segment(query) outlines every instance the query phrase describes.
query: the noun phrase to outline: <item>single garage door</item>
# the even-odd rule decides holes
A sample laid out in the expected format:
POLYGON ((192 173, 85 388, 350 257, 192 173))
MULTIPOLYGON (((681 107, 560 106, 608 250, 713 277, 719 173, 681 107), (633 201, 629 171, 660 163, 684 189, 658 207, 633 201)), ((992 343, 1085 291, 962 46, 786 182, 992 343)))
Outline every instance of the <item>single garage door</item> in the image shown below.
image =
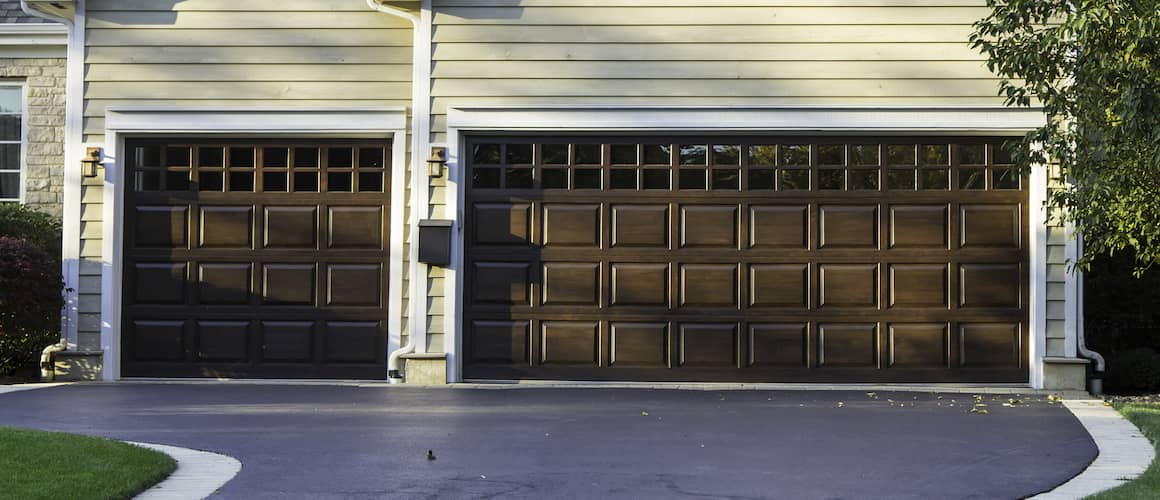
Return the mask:
POLYGON ((219 377, 385 378, 386 343, 390 145, 382 142, 193 142, 185 140, 129 141, 127 151, 122 330, 123 376, 219 377))
POLYGON ((468 177, 463 327, 467 379, 564 379, 730 381, 1021 382, 1027 381, 1027 191, 999 138, 896 137, 475 137, 467 138, 468 177))

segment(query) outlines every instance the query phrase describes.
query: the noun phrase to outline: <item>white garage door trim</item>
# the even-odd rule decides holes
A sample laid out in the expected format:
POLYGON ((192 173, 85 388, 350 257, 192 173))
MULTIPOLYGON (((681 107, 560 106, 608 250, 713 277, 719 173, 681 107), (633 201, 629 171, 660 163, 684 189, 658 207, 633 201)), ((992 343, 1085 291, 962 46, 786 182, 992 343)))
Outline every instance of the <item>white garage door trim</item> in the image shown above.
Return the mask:
MULTIPOLYGON (((776 133, 831 133, 854 134, 913 133, 929 135, 989 135, 1026 132, 1042 125, 1045 121, 1041 108, 1009 108, 996 106, 900 107, 838 106, 547 106, 458 106, 450 103, 447 116, 447 188, 454 194, 447 197, 446 214, 452 218, 457 237, 453 238, 452 261, 445 274, 444 339, 449 382, 461 382, 460 352, 462 348, 460 274, 463 257, 462 225, 465 188, 464 168, 459 160, 465 133, 476 132, 634 132, 692 132, 721 133, 756 131, 776 133)), ((1042 387, 1042 360, 1045 348, 1046 236, 1045 212, 1037 209, 1031 212, 1030 250, 1030 386, 1042 387)), ((1047 178, 1044 169, 1035 169, 1031 177, 1030 207, 1041 207, 1046 197, 1047 178)))

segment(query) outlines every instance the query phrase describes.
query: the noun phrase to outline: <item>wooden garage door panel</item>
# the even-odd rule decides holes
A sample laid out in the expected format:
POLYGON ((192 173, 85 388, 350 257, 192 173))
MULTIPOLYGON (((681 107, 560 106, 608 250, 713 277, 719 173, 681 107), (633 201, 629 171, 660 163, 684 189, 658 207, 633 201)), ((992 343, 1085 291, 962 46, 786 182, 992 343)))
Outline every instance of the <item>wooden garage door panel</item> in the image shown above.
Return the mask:
POLYGON ((722 136, 637 137, 468 136, 465 166, 464 275, 461 329, 465 332, 463 372, 467 378, 503 378, 864 382, 1026 382, 1028 287, 1026 272, 1027 190, 972 179, 994 179, 1010 170, 998 148, 1005 138, 890 137, 722 136))
POLYGON ((389 144, 364 141, 299 141, 282 139, 265 141, 149 139, 126 143, 126 221, 122 315, 124 324, 122 376, 329 378, 384 378, 386 373, 389 236, 386 218, 390 205, 389 144))

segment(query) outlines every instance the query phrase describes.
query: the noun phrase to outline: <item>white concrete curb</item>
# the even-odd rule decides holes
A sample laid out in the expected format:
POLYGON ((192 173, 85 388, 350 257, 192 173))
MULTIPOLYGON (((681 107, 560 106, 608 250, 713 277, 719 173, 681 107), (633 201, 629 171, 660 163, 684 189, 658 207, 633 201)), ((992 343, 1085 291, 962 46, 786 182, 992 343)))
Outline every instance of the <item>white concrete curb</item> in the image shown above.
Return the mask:
POLYGON ((67 385, 71 385, 71 382, 58 382, 54 383, 33 383, 9 385, 0 386, 0 394, 31 390, 48 388, 67 385))
POLYGON ((1063 404, 1073 413, 1093 438, 1099 450, 1098 456, 1087 469, 1069 481, 1048 492, 1032 497, 1033 500, 1052 500, 1079 499, 1118 486, 1138 477, 1148 468, 1155 456, 1153 445, 1137 428, 1114 409, 1105 405, 1101 400, 1086 399, 1082 400, 1064 400, 1063 404))
POLYGON ((219 454, 165 445, 134 442, 127 443, 167 454, 177 462, 177 468, 169 477, 134 498, 138 500, 201 500, 212 495, 234 477, 241 469, 241 462, 231 457, 219 454))

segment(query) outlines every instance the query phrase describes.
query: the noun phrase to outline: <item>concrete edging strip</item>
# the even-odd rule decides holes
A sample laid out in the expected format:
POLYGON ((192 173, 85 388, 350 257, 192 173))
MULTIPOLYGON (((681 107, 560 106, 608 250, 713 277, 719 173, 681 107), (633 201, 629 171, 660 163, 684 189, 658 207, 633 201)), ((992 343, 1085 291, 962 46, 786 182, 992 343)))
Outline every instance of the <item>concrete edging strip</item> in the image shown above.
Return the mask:
POLYGON ((1155 456, 1154 446, 1136 427, 1113 408, 1105 405, 1101 400, 1085 399, 1081 400, 1064 400, 1063 404, 1073 413, 1092 437, 1100 451, 1097 458, 1081 473, 1067 482, 1048 492, 1030 498, 1034 500, 1057 500, 1082 498, 1120 485, 1137 478, 1148 468, 1155 456))
POLYGON ((242 466, 238 460, 225 455, 179 447, 149 443, 127 442, 127 443, 160 452, 170 456, 178 463, 176 469, 169 477, 133 498, 137 500, 199 500, 209 497, 237 475, 242 466))

